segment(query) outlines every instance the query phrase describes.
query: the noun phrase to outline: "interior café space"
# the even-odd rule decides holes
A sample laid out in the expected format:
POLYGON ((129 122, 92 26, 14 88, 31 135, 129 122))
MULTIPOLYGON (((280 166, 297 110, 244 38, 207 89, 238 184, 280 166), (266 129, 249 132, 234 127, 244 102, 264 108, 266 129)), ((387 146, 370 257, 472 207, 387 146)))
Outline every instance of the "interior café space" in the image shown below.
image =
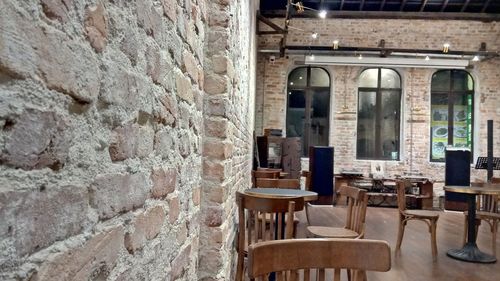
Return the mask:
POLYGON ((0 281, 241 281, 245 280, 420 281, 500 281, 500 40, 500 0, 232 0, 0 0, 0 281))

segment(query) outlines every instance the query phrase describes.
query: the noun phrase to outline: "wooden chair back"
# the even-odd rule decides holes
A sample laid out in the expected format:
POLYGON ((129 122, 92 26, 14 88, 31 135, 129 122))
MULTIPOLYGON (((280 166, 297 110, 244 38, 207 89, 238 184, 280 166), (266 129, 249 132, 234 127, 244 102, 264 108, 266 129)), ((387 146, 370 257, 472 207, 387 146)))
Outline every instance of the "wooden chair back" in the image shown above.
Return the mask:
MULTIPOLYGON (((498 209, 498 198, 500 198, 496 195, 479 195, 481 196, 476 196, 476 208, 478 211, 482 211, 494 213, 497 213, 498 209)), ((496 184, 494 185, 500 184, 500 178, 496 178, 492 177, 490 181, 490 185, 491 184, 496 184)), ((481 182, 479 183, 475 183, 475 185, 479 186, 483 186, 489 184, 489 183, 481 182)))
POLYGON ((406 209, 406 190, 411 187, 411 182, 407 180, 398 180, 396 183, 397 196, 398 208, 400 213, 403 215, 406 209))
POLYGON ((280 171, 274 170, 252 170, 252 183, 253 187, 255 187, 256 179, 259 178, 265 178, 278 179, 280 174, 280 171))
POLYGON ((239 219, 238 228, 238 245, 237 247, 238 255, 237 276, 236 281, 243 280, 243 261, 248 247, 253 244, 262 241, 285 239, 289 239, 293 238, 294 216, 294 212, 303 210, 304 206, 304 199, 301 197, 263 197, 251 195, 239 192, 236 192, 236 197, 238 208, 238 215, 239 219))
POLYGON ((340 195, 347 199, 347 214, 345 228, 352 230, 360 234, 361 239, 364 235, 364 226, 365 222, 366 212, 368 201, 367 191, 365 190, 349 186, 344 186, 340 191, 340 195))
POLYGON ((248 272, 251 280, 266 280, 266 275, 276 271, 278 276, 290 276, 289 280, 326 280, 331 274, 334 281, 340 281, 340 269, 352 270, 351 281, 364 281, 365 271, 374 271, 385 272, 391 269, 391 254, 389 244, 384 241, 361 239, 357 240, 351 239, 324 239, 310 238, 308 239, 298 239, 262 242, 254 244, 249 247, 249 255, 248 272))
POLYGON ((296 179, 276 179, 260 178, 256 178, 255 187, 260 188, 281 188, 296 189, 300 189, 300 180, 296 179))

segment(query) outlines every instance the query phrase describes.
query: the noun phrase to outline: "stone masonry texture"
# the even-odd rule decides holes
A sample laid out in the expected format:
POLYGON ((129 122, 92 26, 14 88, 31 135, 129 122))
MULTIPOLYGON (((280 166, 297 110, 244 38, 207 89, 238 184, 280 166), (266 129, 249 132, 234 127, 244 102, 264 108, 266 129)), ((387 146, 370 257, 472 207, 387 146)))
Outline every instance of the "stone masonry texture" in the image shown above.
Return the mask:
MULTIPOLYGON (((287 44, 307 46, 312 45, 331 46, 333 40, 340 40, 339 45, 346 46, 377 47, 380 40, 384 39, 386 48, 421 49, 441 49, 444 42, 448 42, 453 50, 474 51, 479 50, 481 41, 485 43, 488 51, 498 51, 500 47, 500 22, 428 20, 378 19, 332 19, 322 20, 293 18, 290 25, 304 30, 290 29, 287 38, 287 44), (318 38, 312 41, 309 31, 318 33, 318 38)), ((438 69, 420 68, 395 68, 401 78, 402 92, 400 161, 385 161, 385 171, 387 176, 401 175, 405 172, 421 173, 441 184, 444 182, 444 163, 430 162, 430 87, 432 76, 438 69)), ((358 79, 364 68, 356 66, 321 66, 328 72, 331 78, 329 129, 329 144, 335 148, 335 172, 355 169, 368 176, 372 161, 356 160, 357 97, 358 79), (341 113, 344 103, 347 107, 347 114, 341 113)), ((303 55, 292 55, 280 58, 278 54, 259 53, 257 65, 256 101, 255 114, 256 134, 262 134, 264 128, 277 128, 286 131, 287 79, 289 73, 297 67, 297 62, 305 60, 303 55), (272 54, 277 58, 273 63, 268 59, 272 54)), ((474 108, 474 137, 473 157, 486 156, 487 151, 486 134, 487 120, 494 120, 494 155, 500 155, 500 124, 499 120, 500 94, 500 58, 473 63, 471 68, 466 69, 475 81, 474 108)), ((259 49, 278 50, 280 36, 272 35, 259 36, 258 44, 259 49)), ((471 169, 473 179, 486 180, 486 171, 471 169)), ((273 19, 276 24, 283 26, 283 19, 273 19)), ((261 24, 261 29, 266 30, 266 25, 261 24)), ((499 172, 495 170, 495 176, 500 176, 499 172)))
POLYGON ((127 280, 231 280, 234 273, 236 215, 235 192, 249 187, 250 179, 256 61, 255 17, 256 5, 253 1, 200 0, 2 0, 0 22, 0 281, 127 280))

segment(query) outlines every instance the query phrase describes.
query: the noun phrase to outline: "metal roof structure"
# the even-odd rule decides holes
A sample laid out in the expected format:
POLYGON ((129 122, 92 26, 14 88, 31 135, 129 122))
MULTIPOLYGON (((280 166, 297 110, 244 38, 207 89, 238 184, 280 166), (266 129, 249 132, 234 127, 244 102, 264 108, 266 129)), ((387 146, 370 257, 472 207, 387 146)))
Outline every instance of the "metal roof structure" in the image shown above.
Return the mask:
POLYGON ((292 9, 288 9, 289 16, 294 17, 317 17, 317 11, 322 10, 327 11, 327 17, 344 18, 412 18, 476 20, 487 21, 496 21, 500 20, 500 0, 260 0, 260 14, 268 18, 275 17, 286 17, 287 13, 287 5, 290 1, 292 9), (299 11, 301 6, 304 7, 303 12, 299 11))

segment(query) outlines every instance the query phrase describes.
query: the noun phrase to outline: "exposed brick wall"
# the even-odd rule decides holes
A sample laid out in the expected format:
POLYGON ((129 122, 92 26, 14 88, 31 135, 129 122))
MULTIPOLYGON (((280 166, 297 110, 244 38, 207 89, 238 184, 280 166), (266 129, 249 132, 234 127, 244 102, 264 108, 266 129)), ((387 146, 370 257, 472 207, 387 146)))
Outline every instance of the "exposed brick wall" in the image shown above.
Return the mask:
MULTIPOLYGON (((290 29, 287 39, 287 45, 323 45, 330 46, 335 39, 340 40, 340 45, 376 47, 380 40, 384 39, 388 48, 440 49, 444 42, 449 42, 452 50, 478 50, 481 42, 486 42, 488 50, 500 50, 500 22, 454 21, 392 20, 328 19, 324 20, 306 19, 292 19, 291 25, 306 30, 290 29), (314 31, 319 33, 318 39, 312 41, 309 31, 314 31)), ((391 176, 405 172, 420 172, 436 180, 444 181, 444 164, 429 162, 430 146, 430 85, 432 74, 438 69, 419 69, 400 68, 396 69, 401 76, 403 92, 401 161, 386 161, 386 173, 391 176)), ((330 134, 330 145, 335 146, 335 172, 345 169, 358 169, 367 175, 370 171, 370 161, 356 161, 356 118, 358 77, 363 67, 325 66, 331 77, 330 134), (344 98, 349 114, 338 114, 344 105, 344 98)), ((273 64, 269 62, 270 54, 260 53, 258 57, 256 108, 256 132, 262 133, 263 128, 280 128, 285 130, 286 114, 286 80, 290 71, 297 67, 296 62, 303 61, 304 56, 291 56, 277 59, 273 64)), ((500 105, 499 95, 500 77, 499 58, 473 64, 474 68, 469 70, 475 81, 475 112, 474 157, 486 155, 486 120, 491 119, 495 120, 495 155, 500 155, 500 113, 497 109, 500 105)), ((259 36, 259 49, 278 49, 279 36, 259 36)), ((487 176, 484 170, 479 171, 472 169, 474 177, 484 180, 487 176)), ((272 19, 279 25, 283 25, 283 19, 272 19)), ((265 25, 260 26, 265 29, 265 25)))
POLYGON ((250 180, 250 157, 253 123, 255 46, 253 42, 254 10, 246 1, 163 0, 159 1, 51 0, 29 1, 8 0, 0 2, 0 176, 0 280, 216 280, 228 280, 232 269, 235 207, 234 190, 248 187, 250 180), (217 255, 208 255, 214 247, 217 255))
POLYGON ((207 6, 208 28, 208 39, 205 46, 206 57, 205 64, 205 90, 207 94, 204 101, 205 108, 203 148, 202 220, 200 240, 199 280, 234 280, 235 259, 236 255, 234 247, 236 235, 237 212, 235 202, 235 191, 250 187, 250 179, 254 102, 253 94, 255 90, 255 34, 255 12, 255 3, 247 1, 213 1, 207 6))

